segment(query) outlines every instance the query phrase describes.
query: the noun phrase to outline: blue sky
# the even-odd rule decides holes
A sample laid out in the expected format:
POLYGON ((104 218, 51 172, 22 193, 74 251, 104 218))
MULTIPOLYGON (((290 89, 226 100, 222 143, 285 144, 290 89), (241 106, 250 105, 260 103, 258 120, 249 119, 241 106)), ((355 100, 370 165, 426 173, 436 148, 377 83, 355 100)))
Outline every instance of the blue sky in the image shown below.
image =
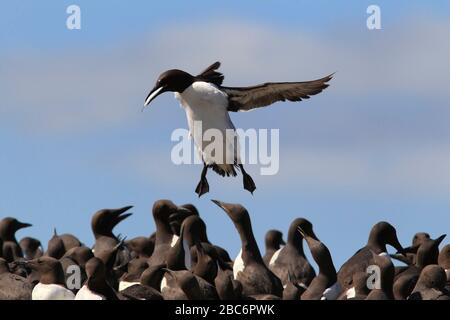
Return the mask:
POLYGON ((402 244, 408 245, 416 231, 429 231, 434 238, 448 231, 450 220, 450 147, 448 74, 450 70, 449 1, 348 1, 343 4, 336 1, 230 1, 215 4, 210 1, 175 1, 168 3, 107 1, 4 1, 0 14, 0 84, 2 100, 0 108, 0 216, 12 216, 34 224, 32 228, 19 232, 18 236, 36 236, 46 245, 53 228, 78 235, 85 243, 91 244, 90 217, 98 209, 134 205, 134 215, 117 227, 117 231, 129 237, 150 234, 154 229, 150 209, 155 199, 168 198, 179 204, 191 202, 198 206, 207 225, 211 239, 236 255, 240 241, 231 222, 209 199, 243 203, 251 214, 255 234, 261 245, 266 229, 277 228, 286 233, 290 222, 301 215, 312 221, 319 236, 330 248, 338 266, 365 243, 371 226, 378 221, 387 220, 396 226, 402 244), (237 128, 280 128, 280 173, 275 176, 259 176, 259 166, 248 166, 258 188, 253 197, 241 188, 241 179, 223 179, 210 174, 211 192, 198 200, 193 192, 201 171, 201 166, 175 166, 170 162, 171 134, 174 129, 186 127, 185 114, 170 94, 159 97, 145 113, 140 112, 144 98, 160 72, 170 68, 180 68, 195 73, 217 60, 221 61, 226 85, 246 85, 269 81, 298 81, 316 78, 338 71, 330 87, 322 94, 299 104, 288 103, 249 113, 232 115, 237 128), (70 31, 65 28, 66 9, 71 3, 81 6, 82 30, 70 31), (366 8, 370 3, 381 6, 382 30, 370 31, 366 28, 366 8))

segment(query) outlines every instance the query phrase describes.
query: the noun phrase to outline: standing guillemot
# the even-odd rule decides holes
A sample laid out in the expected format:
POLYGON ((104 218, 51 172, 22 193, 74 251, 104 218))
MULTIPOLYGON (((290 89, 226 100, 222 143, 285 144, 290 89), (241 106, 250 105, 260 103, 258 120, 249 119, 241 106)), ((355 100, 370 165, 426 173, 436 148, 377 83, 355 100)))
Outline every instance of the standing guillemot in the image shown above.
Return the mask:
POLYGON ((383 252, 387 252, 386 245, 390 245, 397 249, 397 252, 404 253, 404 250, 398 240, 396 230, 392 225, 387 222, 382 221, 373 226, 370 232, 367 245, 360 249, 349 259, 343 264, 338 272, 338 281, 343 290, 350 289, 352 286, 353 274, 360 271, 366 272, 367 267, 373 263, 372 250, 375 254, 379 254, 383 252))
MULTIPOLYGON (((91 222, 91 226, 95 239, 95 243, 93 248, 94 256, 99 257, 99 253, 103 251, 111 251, 116 247, 121 240, 113 232, 114 227, 132 215, 132 213, 127 213, 127 211, 134 207, 131 206, 127 206, 119 209, 104 209, 97 212, 93 215, 91 222)), ((114 265, 117 266, 124 266, 131 258, 131 254, 126 246, 120 246, 117 250, 114 265)), ((118 268, 113 271, 120 277, 122 274, 118 268)))
POLYGON ((282 232, 278 230, 268 230, 265 236, 265 254, 263 257, 263 259, 266 265, 269 266, 269 263, 274 253, 280 249, 280 248, 286 244, 282 238, 282 232))
POLYGON ((0 237, 3 243, 2 250, 2 255, 5 260, 9 263, 23 257, 23 253, 21 247, 16 239, 15 234, 18 230, 32 226, 31 224, 27 223, 23 223, 14 218, 10 217, 6 217, 0 221, 0 237))
POLYGON ((306 241, 310 249, 312 256, 319 268, 319 272, 315 278, 311 282, 306 290, 301 297, 302 300, 336 300, 341 292, 341 288, 337 282, 337 277, 336 272, 329 249, 317 238, 312 229, 312 225, 306 225, 306 228, 299 226, 298 230, 306 241))
POLYGON ((26 266, 38 272, 40 277, 39 282, 33 289, 32 294, 32 300, 73 300, 75 296, 72 291, 66 288, 63 268, 60 262, 55 258, 43 256, 42 257, 24 262, 26 266))
POLYGON ((95 242, 93 250, 95 255, 96 250, 97 251, 106 249, 110 249, 116 246, 120 241, 117 236, 113 234, 113 230, 116 225, 127 218, 133 214, 131 213, 125 213, 129 210, 134 207, 130 206, 127 206, 122 208, 116 209, 104 209, 97 212, 93 215, 91 222, 91 227, 95 238, 95 242))
POLYGON ((186 209, 178 206, 169 200, 159 200, 154 203, 152 210, 152 213, 156 228, 156 232, 154 250, 148 261, 149 266, 155 265, 166 264, 166 261, 169 250, 178 240, 178 236, 174 234, 170 225, 169 216, 178 212, 186 211, 191 212, 186 209))
POLYGON ((196 77, 184 71, 175 69, 166 71, 160 75, 154 87, 145 99, 144 107, 161 94, 168 91, 173 92, 186 112, 190 131, 204 164, 200 180, 195 191, 200 196, 209 191, 209 186, 206 179, 207 169, 211 168, 218 174, 222 176, 237 176, 236 169, 242 171, 244 188, 252 193, 256 187, 251 177, 246 173, 240 158, 236 131, 228 112, 249 111, 253 109, 270 105, 278 101, 300 101, 308 98, 312 95, 318 94, 328 86, 327 82, 331 80, 332 75, 317 80, 302 82, 293 82, 265 83, 260 85, 248 87, 225 87, 221 85, 224 79, 223 74, 216 71, 220 66, 220 62, 215 62, 196 77), (207 152, 206 147, 210 144, 205 144, 203 140, 203 133, 209 129, 216 129, 222 133, 222 141, 213 141, 222 145, 222 157, 207 152), (201 129, 196 127, 196 122, 201 122, 201 129))
POLYGON ((143 272, 149 267, 147 262, 147 258, 135 258, 130 261, 127 266, 127 270, 120 279, 119 286, 118 288, 119 292, 124 290, 129 287, 135 284, 140 284, 140 279, 143 272))
POLYGON ((290 225, 288 232, 287 244, 283 247, 274 253, 269 263, 269 268, 282 282, 283 286, 287 284, 288 272, 289 268, 293 275, 298 281, 298 285, 307 287, 316 275, 314 270, 304 254, 303 247, 303 236, 298 231, 298 227, 300 226, 306 230, 312 230, 312 224, 307 219, 301 218, 296 218, 290 225))
POLYGON ((253 233, 251 222, 248 212, 242 205, 226 203, 216 200, 211 200, 223 210, 224 210, 233 222, 239 234, 241 241, 241 250, 238 258, 236 258, 233 268, 235 279, 241 282, 243 288, 242 295, 249 296, 274 295, 282 298, 283 285, 278 277, 265 265, 253 233))
POLYGON ((86 271, 88 278, 84 285, 78 292, 74 298, 76 300, 117 300, 119 299, 116 292, 109 284, 106 278, 106 267, 102 260, 93 256, 86 264, 86 271))

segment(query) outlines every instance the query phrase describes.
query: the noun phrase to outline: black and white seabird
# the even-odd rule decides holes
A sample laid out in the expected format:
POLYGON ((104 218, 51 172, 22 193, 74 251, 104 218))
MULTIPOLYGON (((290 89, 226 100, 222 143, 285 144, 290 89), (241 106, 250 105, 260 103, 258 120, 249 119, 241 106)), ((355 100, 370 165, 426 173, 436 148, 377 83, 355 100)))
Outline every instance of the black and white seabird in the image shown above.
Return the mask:
POLYGON ((38 272, 40 276, 39 283, 33 288, 32 295, 32 300, 73 300, 75 296, 72 291, 66 288, 64 273, 61 263, 57 259, 50 257, 44 256, 42 257, 24 262, 26 266, 38 272))
POLYGON ((140 279, 143 272, 149 267, 147 262, 147 258, 143 257, 144 258, 137 258, 133 259, 128 263, 127 268, 127 272, 123 274, 120 280, 119 285, 119 291, 122 291, 131 286, 135 284, 140 284, 140 279))
POLYGON ((295 218, 289 226, 287 241, 286 245, 274 253, 269 263, 269 268, 282 282, 283 286, 288 283, 288 272, 289 270, 298 282, 297 284, 301 286, 307 287, 316 275, 314 269, 304 254, 303 245, 303 236, 298 231, 298 227, 300 226, 305 230, 312 230, 312 224, 307 219, 301 218, 295 218))
POLYGON ((261 254, 253 233, 251 222, 248 211, 242 206, 238 204, 225 203, 217 200, 211 200, 223 210, 224 210, 233 222, 239 234, 241 241, 241 250, 239 256, 235 261, 233 268, 234 278, 240 282, 243 288, 242 292, 244 296, 260 299, 265 295, 274 295, 280 298, 282 297, 283 286, 279 278, 265 265, 261 254))
MULTIPOLYGON (((132 215, 132 213, 126 212, 132 208, 132 206, 127 206, 119 209, 104 209, 95 213, 91 221, 91 227, 95 238, 95 242, 93 250, 95 256, 99 257, 100 252, 109 251, 113 250, 122 240, 112 232, 115 226, 132 215)), ((126 265, 131 258, 131 254, 127 247, 122 245, 117 249, 116 256, 114 263, 115 267, 126 265)), ((115 271, 119 277, 123 274, 119 269, 115 269, 115 271)))
POLYGON ((155 202, 152 209, 152 213, 156 228, 154 251, 150 257, 148 262, 150 266, 155 265, 166 264, 166 260, 169 250, 178 240, 178 236, 174 234, 172 228, 171 228, 169 219, 172 214, 185 211, 190 212, 186 209, 178 206, 169 200, 162 199, 155 202))
POLYGON ((307 228, 299 226, 298 229, 306 241, 313 257, 319 268, 319 272, 315 278, 311 282, 306 290, 301 297, 302 300, 336 300, 341 292, 341 288, 337 280, 336 270, 329 250, 316 236, 312 229, 312 225, 306 225, 307 228))
POLYGON ((349 259, 342 265, 338 273, 338 280, 343 290, 352 289, 353 274, 360 271, 365 272, 368 266, 373 264, 373 258, 372 251, 376 254, 387 252, 386 245, 390 245, 397 249, 397 252, 404 253, 403 247, 401 245, 398 240, 396 230, 392 225, 382 220, 373 226, 370 232, 367 245, 360 249, 349 259))
POLYGON ((97 212, 93 216, 91 222, 91 227, 95 238, 94 253, 99 250, 110 249, 116 246, 120 241, 117 236, 113 234, 113 230, 116 225, 127 218, 133 214, 126 212, 132 208, 132 206, 127 206, 122 208, 116 209, 104 209, 97 212))
POLYGON ((282 233, 281 231, 272 229, 272 230, 267 231, 267 232, 265 236, 265 253, 263 257, 263 259, 266 265, 269 266, 269 263, 274 253, 280 249, 280 248, 286 244, 282 237, 282 233))
POLYGON ((154 87, 145 99, 144 107, 161 94, 168 91, 173 92, 186 112, 190 133, 193 138, 204 164, 200 181, 195 191, 200 196, 209 191, 209 187, 206 177, 207 169, 211 168, 218 174, 222 176, 237 176, 236 169, 242 171, 244 188, 252 193, 256 188, 252 178, 246 173, 240 158, 235 127, 230 119, 229 112, 248 111, 273 104, 279 101, 300 101, 318 93, 328 87, 327 82, 331 80, 332 75, 317 80, 302 82, 281 82, 277 83, 271 82, 249 87, 228 87, 222 86, 224 75, 216 70, 220 67, 220 62, 215 62, 198 75, 194 76, 184 71, 175 69, 166 71, 160 75, 154 87), (223 136, 223 141, 219 142, 222 146, 222 156, 212 156, 203 140, 203 133, 210 128, 220 130, 223 136), (195 122, 201 122, 201 130, 195 127, 195 122))
POLYGON ((109 284, 107 280, 107 276, 106 267, 102 260, 96 257, 92 257, 86 264, 86 272, 88 276, 87 280, 80 290, 79 290, 74 298, 76 300, 118 300, 119 298, 116 292, 109 284))

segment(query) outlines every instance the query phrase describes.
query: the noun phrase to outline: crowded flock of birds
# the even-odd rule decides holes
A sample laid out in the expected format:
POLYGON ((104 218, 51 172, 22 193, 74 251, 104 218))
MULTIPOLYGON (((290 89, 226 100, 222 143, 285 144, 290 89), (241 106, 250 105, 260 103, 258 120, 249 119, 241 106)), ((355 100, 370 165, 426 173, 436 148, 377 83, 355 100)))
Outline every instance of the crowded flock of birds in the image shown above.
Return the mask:
POLYGON ((154 203, 152 211, 156 229, 152 235, 127 239, 113 233, 114 226, 130 216, 130 207, 100 210, 92 216, 91 226, 95 240, 94 247, 86 247, 75 235, 54 233, 44 252, 40 240, 29 237, 17 241, 15 235, 18 230, 32 226, 9 217, 0 220, 0 299, 21 300, 193 300, 213 299, 230 300, 272 300, 276 299, 299 300, 450 300, 450 244, 440 246, 445 234, 435 238, 426 233, 416 233, 410 246, 404 248, 398 241, 395 228, 387 222, 379 222, 372 227, 366 244, 351 257, 336 271, 330 251, 314 232, 312 223, 303 218, 296 218, 289 226, 286 243, 280 230, 269 230, 265 236, 265 255, 260 252, 252 230, 250 216, 244 206, 213 200, 229 217, 234 224, 241 241, 241 250, 233 261, 226 250, 210 242, 207 235, 207 228, 197 209, 191 204, 179 206, 168 200, 159 200, 154 203), (304 252, 304 243, 309 250, 319 269, 314 269, 304 252), (398 251, 394 254, 387 254, 387 244, 398 251))

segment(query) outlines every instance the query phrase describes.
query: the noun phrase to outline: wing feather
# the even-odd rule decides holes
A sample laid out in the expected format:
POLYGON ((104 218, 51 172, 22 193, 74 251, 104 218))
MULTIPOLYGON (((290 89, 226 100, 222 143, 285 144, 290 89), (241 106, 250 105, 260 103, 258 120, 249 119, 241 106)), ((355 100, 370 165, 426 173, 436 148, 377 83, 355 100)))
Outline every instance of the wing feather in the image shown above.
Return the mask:
POLYGON ((207 68, 198 75, 196 77, 197 79, 215 84, 215 85, 220 86, 222 83, 224 79, 224 75, 216 70, 220 67, 221 63, 218 61, 213 64, 207 68))
POLYGON ((333 74, 317 80, 302 82, 282 82, 274 83, 272 82, 250 87, 220 87, 229 97, 229 103, 228 110, 236 112, 239 111, 248 111, 253 109, 270 105, 278 101, 301 101, 321 92, 330 85, 326 84, 332 79, 333 74))

